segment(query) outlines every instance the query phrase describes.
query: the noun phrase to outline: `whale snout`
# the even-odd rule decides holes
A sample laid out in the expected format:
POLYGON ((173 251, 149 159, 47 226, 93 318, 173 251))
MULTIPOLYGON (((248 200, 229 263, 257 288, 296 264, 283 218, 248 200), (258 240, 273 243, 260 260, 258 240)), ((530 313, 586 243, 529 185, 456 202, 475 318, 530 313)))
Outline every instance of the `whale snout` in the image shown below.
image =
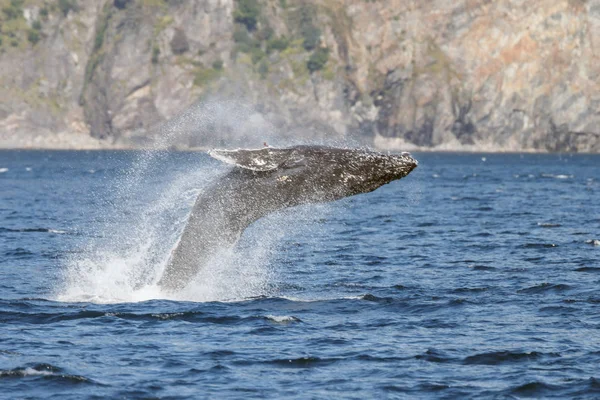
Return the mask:
POLYGON ((409 152, 403 152, 399 155, 393 156, 398 169, 404 176, 408 174, 418 166, 418 162, 409 152))

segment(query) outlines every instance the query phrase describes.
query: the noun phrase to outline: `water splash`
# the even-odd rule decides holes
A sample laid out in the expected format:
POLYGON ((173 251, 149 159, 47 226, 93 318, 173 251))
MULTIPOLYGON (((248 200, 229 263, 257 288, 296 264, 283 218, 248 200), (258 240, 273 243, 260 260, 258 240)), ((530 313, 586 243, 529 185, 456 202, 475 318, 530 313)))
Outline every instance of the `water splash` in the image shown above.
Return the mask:
POLYGON ((268 140, 270 144, 286 145, 286 139, 277 139, 272 125, 250 107, 236 102, 219 102, 215 101, 194 106, 163 125, 157 138, 145 151, 135 152, 132 161, 119 176, 107 184, 109 193, 98 193, 98 197, 108 197, 103 203, 98 222, 86 228, 94 230, 76 254, 69 258, 63 272, 63 284, 56 297, 60 301, 109 303, 143 301, 153 299, 165 299, 199 301, 228 301, 263 295, 271 291, 274 274, 268 265, 273 253, 289 227, 280 225, 281 217, 274 216, 254 224, 245 233, 236 249, 223 249, 197 276, 186 288, 177 293, 163 293, 157 283, 182 232, 198 192, 228 169, 198 153, 198 161, 179 163, 172 161, 179 153, 165 151, 175 144, 185 142, 189 145, 219 142, 218 136, 222 135, 229 148, 237 146, 258 147, 268 140))
POLYGON ((107 201, 102 221, 91 228, 98 231, 83 247, 83 251, 69 259, 64 275, 65 286, 58 298, 64 301, 116 302, 140 301, 156 298, 166 298, 155 284, 159 277, 173 247, 185 224, 189 210, 198 192, 211 178, 211 174, 202 168, 173 177, 167 176, 165 180, 173 179, 169 182, 150 184, 142 177, 134 176, 137 182, 133 184, 128 173, 114 183, 114 198, 107 201))

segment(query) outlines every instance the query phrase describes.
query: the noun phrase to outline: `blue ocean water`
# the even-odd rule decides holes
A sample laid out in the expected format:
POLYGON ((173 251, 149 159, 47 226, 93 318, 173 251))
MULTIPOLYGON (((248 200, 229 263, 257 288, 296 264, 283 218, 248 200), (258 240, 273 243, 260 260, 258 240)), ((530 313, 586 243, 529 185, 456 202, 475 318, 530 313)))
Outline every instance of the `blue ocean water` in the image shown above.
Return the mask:
POLYGON ((226 168, 201 153, 0 151, 0 398, 332 398, 523 398, 527 397, 600 398, 600 194, 599 155, 468 154, 415 154, 421 165, 409 176, 370 193, 331 204, 294 208, 255 223, 234 250, 224 253, 183 292, 167 298, 153 285, 178 237, 197 192, 226 168))

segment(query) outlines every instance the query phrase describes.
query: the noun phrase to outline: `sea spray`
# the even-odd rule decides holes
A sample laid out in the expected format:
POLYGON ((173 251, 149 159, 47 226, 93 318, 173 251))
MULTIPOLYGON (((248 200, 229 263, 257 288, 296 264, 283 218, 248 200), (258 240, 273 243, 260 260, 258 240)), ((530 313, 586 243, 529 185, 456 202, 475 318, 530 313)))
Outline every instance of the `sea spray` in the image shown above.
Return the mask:
MULTIPOLYGON (((82 247, 83 251, 76 254, 68 260, 64 276, 65 286, 59 296, 60 300, 104 302, 135 301, 165 297, 157 290, 147 291, 158 280, 171 251, 186 222, 189 211, 199 190, 212 178, 213 172, 200 167, 198 170, 178 174, 166 173, 162 183, 154 177, 151 182, 145 182, 143 178, 137 185, 129 185, 127 178, 117 179, 112 208, 106 206, 105 213, 111 213, 99 223, 91 224, 90 228, 97 230, 82 247), (129 188, 130 193, 123 197, 123 187, 129 188)), ((174 163, 168 159, 160 163, 166 166, 174 163)))
POLYGON ((147 195, 147 204, 131 199, 128 208, 123 205, 116 207, 126 222, 111 219, 100 226, 101 233, 89 241, 83 252, 75 254, 69 261, 65 270, 65 286, 57 298, 62 301, 80 301, 101 303, 134 302, 160 298, 191 301, 230 301, 277 293, 278 272, 272 268, 272 260, 286 258, 286 249, 281 245, 288 245, 301 236, 300 233, 308 228, 320 229, 316 221, 322 218, 329 209, 328 205, 290 209, 266 217, 251 225, 234 248, 222 248, 181 292, 165 293, 156 285, 184 227, 193 203, 202 186, 216 179, 221 171, 213 172, 214 163, 193 173, 185 173, 157 190, 157 198, 147 195))
POLYGON ((185 289, 177 293, 165 293, 156 285, 182 232, 195 199, 205 185, 216 180, 228 168, 200 153, 174 153, 165 150, 179 143, 215 143, 221 134, 234 144, 258 147, 265 141, 278 144, 273 129, 265 119, 249 107, 237 102, 211 102, 194 106, 163 125, 156 139, 147 150, 131 153, 131 160, 117 176, 109 176, 108 190, 97 193, 103 209, 97 221, 82 229, 86 239, 75 253, 68 257, 63 270, 63 283, 56 296, 60 301, 113 302, 133 302, 159 298, 198 301, 231 300, 263 295, 272 289, 273 272, 269 267, 269 262, 278 243, 290 229, 288 220, 284 226, 277 224, 284 213, 266 218, 248 229, 238 246, 232 249, 222 249, 185 289))

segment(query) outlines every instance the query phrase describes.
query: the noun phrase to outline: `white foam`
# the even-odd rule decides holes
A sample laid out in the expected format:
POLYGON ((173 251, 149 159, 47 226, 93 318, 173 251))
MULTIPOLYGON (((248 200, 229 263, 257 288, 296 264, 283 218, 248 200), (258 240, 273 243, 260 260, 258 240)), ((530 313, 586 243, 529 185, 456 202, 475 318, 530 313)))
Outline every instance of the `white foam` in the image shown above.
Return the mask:
POLYGON ((4 173, 9 171, 9 169, 7 168, 0 168, 0 173, 4 173))
POLYGON ((542 177, 548 178, 561 179, 561 180, 565 179, 569 179, 574 178, 574 175, 570 175, 558 174, 557 175, 551 174, 541 174, 542 177))
MULTIPOLYGON (((97 226, 87 227, 96 233, 75 256, 69 259, 63 272, 65 284, 58 291, 57 299, 61 301, 109 303, 128 302, 136 302, 159 298, 169 298, 168 294, 163 293, 155 285, 187 218, 187 213, 197 194, 197 188, 204 181, 197 171, 178 177, 164 187, 157 187, 143 183, 145 168, 138 163, 135 167, 141 169, 127 172, 120 180, 115 181, 115 208, 107 211, 121 216, 125 221, 107 219, 97 226), (133 203, 139 198, 148 199, 143 205, 133 203), (148 193, 154 189, 156 193, 148 193)), ((150 166, 152 161, 146 160, 150 166)))
POLYGON ((279 323, 284 323, 282 324, 289 323, 297 322, 301 321, 297 318, 293 316, 282 316, 270 315, 266 315, 265 318, 274 322, 279 323))
POLYGON ((316 297, 307 298, 309 297, 287 296, 281 296, 280 298, 291 301, 295 302, 308 303, 320 302, 325 301, 348 300, 363 300, 364 295, 345 296, 340 296, 337 294, 333 294, 330 296, 322 296, 316 297))
POLYGON ((51 371, 43 370, 37 370, 30 367, 28 367, 22 371, 23 376, 50 376, 55 375, 55 373, 51 371))

